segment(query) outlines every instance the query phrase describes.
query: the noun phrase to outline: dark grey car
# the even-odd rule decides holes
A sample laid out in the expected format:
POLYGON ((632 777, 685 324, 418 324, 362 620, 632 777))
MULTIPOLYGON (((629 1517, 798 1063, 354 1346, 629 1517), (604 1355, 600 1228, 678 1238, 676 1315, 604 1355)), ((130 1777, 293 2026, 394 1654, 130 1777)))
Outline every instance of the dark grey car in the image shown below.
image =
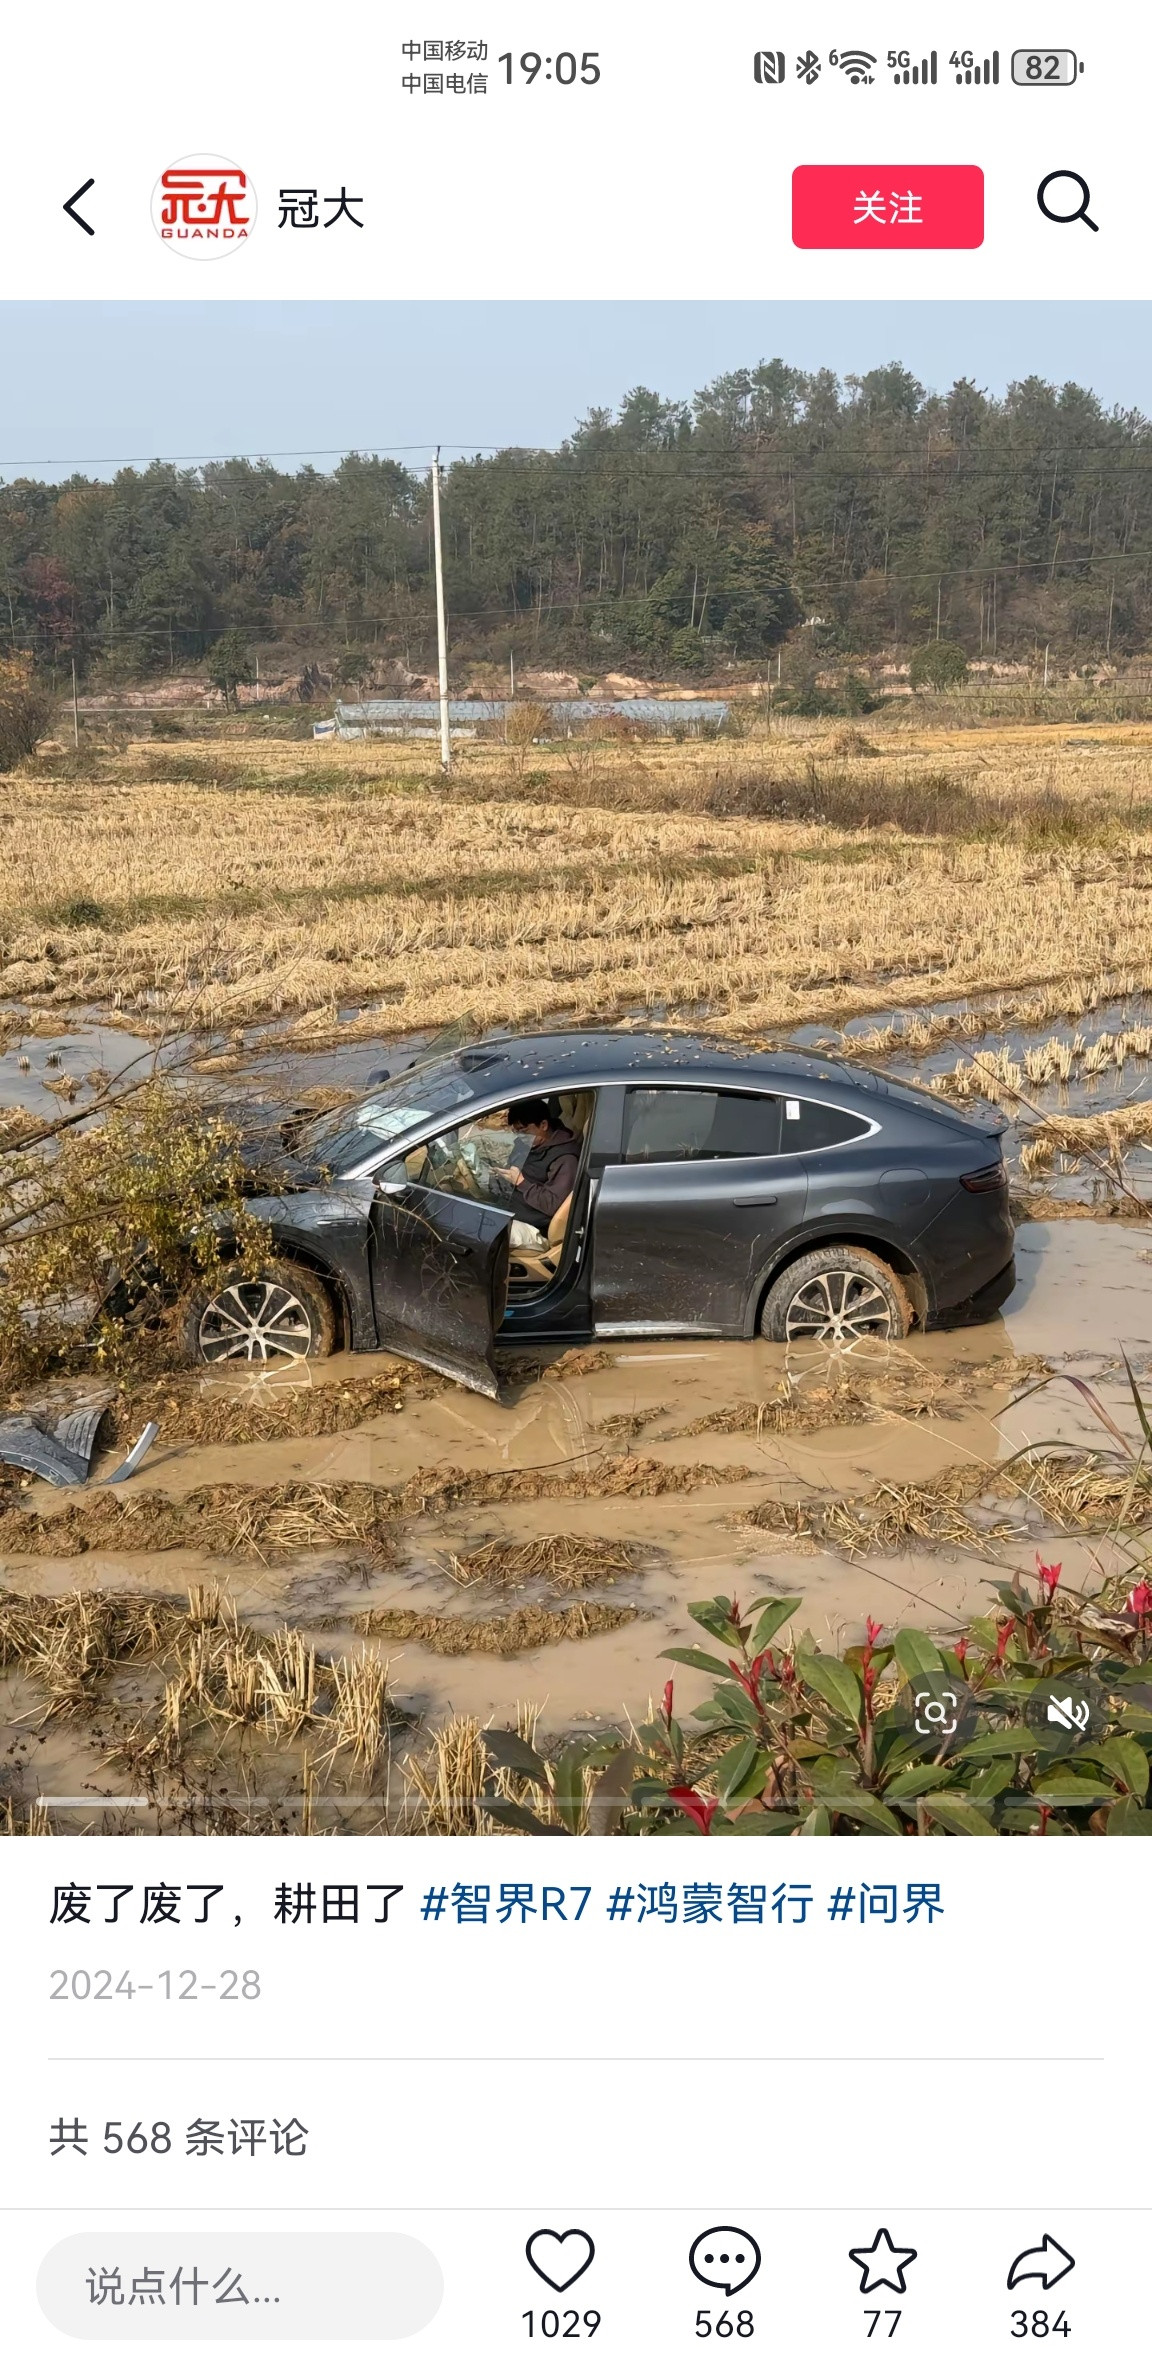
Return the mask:
POLYGON ((849 1343, 994 1309, 1013 1284, 1013 1235, 997 1114, 964 1118, 942 1101, 854 1064, 790 1053, 759 1053, 683 1035, 608 1031, 493 1039, 413 1067, 346 1109, 305 1126, 291 1145, 277 1193, 248 1200, 271 1229, 277 1261, 198 1297, 189 1314, 189 1348, 200 1362, 381 1348, 415 1357, 489 1394, 496 1393, 495 1343, 693 1334, 849 1343), (506 1109, 531 1094, 549 1096, 579 1148, 573 1193, 539 1231, 513 1221, 500 1176, 523 1152, 506 1109))

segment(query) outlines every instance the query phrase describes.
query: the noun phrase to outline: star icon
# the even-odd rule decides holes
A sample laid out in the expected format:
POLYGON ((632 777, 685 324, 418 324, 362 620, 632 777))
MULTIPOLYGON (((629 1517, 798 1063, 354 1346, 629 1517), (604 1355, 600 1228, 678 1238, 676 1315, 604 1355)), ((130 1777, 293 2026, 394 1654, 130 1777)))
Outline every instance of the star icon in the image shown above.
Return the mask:
POLYGON ((900 2294, 906 2293, 905 2267, 918 2257, 915 2248, 894 2246, 889 2229, 880 2227, 871 2246, 852 2249, 847 2257, 861 2269, 860 2291, 865 2295, 882 2286, 900 2294))

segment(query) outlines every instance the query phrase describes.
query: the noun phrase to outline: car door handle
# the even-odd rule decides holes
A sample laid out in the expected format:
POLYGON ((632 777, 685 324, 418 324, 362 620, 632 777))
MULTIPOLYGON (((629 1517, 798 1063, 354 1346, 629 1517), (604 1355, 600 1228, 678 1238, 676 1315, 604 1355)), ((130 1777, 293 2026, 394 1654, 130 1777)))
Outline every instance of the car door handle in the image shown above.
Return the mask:
POLYGON ((732 1201, 736 1207, 750 1207, 773 1206, 779 1201, 776 1195, 748 1195, 735 1197, 732 1201))

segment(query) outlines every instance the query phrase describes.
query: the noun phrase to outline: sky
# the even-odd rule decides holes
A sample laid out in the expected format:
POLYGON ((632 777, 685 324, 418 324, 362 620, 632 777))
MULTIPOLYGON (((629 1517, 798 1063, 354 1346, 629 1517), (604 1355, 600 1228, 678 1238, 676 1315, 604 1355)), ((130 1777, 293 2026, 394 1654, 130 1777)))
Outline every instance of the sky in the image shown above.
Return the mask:
POLYGON ((1152 302, 699 302, 475 302, 56 302, 0 304, 0 476, 66 477, 74 467, 105 477, 117 463, 244 454, 278 456, 289 469, 310 456, 322 470, 352 448, 393 453, 422 468, 438 441, 447 455, 501 445, 552 446, 593 406, 611 407, 638 382, 668 397, 687 397, 722 372, 778 354, 793 366, 860 373, 897 359, 936 391, 965 375, 995 395, 1026 374, 1090 384, 1104 402, 1152 412, 1152 302))

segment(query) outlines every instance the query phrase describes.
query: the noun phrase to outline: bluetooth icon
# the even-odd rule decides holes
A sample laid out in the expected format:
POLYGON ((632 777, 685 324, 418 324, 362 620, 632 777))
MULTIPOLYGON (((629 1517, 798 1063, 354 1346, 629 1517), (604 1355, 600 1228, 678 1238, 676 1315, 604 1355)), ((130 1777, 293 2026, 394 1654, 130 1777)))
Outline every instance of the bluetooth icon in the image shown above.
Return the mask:
POLYGON ((821 60, 813 50, 809 50, 797 59, 796 70, 798 78, 810 87, 815 84, 821 71, 821 60))

